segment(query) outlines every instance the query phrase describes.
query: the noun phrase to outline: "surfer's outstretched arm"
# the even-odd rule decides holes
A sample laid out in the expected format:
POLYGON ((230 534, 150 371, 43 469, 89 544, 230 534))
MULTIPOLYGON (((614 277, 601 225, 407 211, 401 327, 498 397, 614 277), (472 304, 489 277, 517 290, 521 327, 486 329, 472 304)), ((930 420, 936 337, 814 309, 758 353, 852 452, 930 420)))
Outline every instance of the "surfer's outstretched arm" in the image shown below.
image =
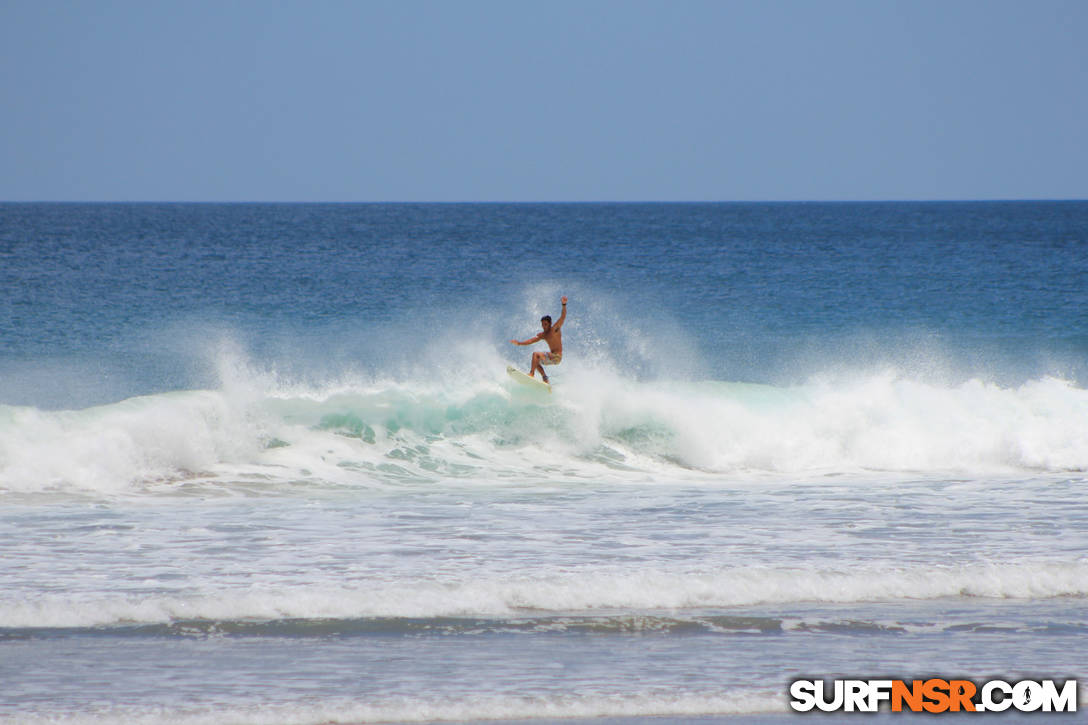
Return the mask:
POLYGON ((559 318, 553 326, 553 330, 554 329, 558 330, 562 325, 564 323, 567 311, 567 297, 563 296, 561 299, 562 310, 559 318))
POLYGON ((542 339, 542 335, 538 334, 531 338, 524 341, 519 341, 515 339, 511 339, 510 342, 513 344, 523 346, 532 344, 542 339))

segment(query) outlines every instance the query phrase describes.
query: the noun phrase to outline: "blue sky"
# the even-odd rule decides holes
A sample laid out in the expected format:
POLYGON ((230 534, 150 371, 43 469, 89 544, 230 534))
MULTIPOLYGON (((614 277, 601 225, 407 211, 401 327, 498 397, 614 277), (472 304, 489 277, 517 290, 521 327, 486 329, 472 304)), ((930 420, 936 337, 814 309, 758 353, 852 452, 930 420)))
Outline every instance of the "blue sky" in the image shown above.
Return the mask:
POLYGON ((0 6, 0 200, 363 201, 818 200, 1088 198, 1088 3, 1081 0, 739 1, 420 2, 80 1, 5 0, 0 6))

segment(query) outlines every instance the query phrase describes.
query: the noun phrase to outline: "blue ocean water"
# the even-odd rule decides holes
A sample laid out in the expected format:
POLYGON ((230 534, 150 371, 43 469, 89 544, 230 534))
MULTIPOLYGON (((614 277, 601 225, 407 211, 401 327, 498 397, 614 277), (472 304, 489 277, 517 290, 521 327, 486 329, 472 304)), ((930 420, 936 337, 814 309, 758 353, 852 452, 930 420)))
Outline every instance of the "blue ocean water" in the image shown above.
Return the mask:
POLYGON ((798 676, 1088 678, 1088 618, 1088 202, 975 203, 591 204, 0 204, 0 715, 21 722, 343 722, 661 717, 674 722, 789 718, 787 685, 798 676), (565 294, 571 300, 552 395, 521 388, 504 374, 508 362, 527 370, 530 350, 507 342, 532 336, 565 294))

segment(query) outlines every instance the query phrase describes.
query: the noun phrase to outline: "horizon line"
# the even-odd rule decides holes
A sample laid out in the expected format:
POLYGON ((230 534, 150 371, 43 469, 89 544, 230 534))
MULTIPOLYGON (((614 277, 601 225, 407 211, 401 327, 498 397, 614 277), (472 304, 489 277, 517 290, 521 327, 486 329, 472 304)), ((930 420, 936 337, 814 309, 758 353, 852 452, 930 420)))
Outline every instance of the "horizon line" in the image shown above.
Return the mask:
POLYGON ((210 204, 237 205, 248 204, 285 205, 319 204, 328 205, 375 205, 379 204, 400 205, 424 204, 431 205, 549 205, 608 204, 612 205, 635 204, 841 204, 934 203, 982 203, 1087 202, 1088 197, 1020 197, 966 198, 951 198, 825 199, 767 199, 733 200, 724 199, 656 200, 652 199, 634 200, 386 200, 278 200, 240 199, 230 200, 154 199, 90 200, 54 199, 0 200, 0 204, 210 204))

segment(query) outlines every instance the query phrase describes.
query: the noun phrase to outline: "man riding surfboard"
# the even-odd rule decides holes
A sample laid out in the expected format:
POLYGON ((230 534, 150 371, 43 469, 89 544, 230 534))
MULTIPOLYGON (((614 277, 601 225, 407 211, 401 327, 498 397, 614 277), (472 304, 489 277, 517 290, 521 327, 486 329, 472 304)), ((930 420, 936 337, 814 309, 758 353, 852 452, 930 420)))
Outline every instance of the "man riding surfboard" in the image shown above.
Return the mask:
POLYGON ((511 343, 517 345, 530 345, 543 339, 549 346, 549 352, 538 351, 533 353, 531 362, 530 377, 535 377, 535 373, 539 368, 543 382, 548 383, 549 379, 543 368, 544 365, 558 365, 562 359, 562 339, 561 328, 565 320, 566 315, 567 297, 563 295, 561 299, 562 311, 560 316, 553 326, 551 315, 546 315, 541 318, 542 331, 533 337, 523 341, 512 339, 511 343))

